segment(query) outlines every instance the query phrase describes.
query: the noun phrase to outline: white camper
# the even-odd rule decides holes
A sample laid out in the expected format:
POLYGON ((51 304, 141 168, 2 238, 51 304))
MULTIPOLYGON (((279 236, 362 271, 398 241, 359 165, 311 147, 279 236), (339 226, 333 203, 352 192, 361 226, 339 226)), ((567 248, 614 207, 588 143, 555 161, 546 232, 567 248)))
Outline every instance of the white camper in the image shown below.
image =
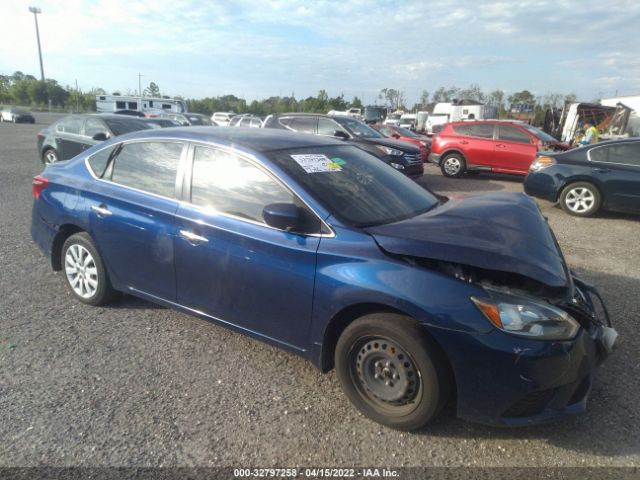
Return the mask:
POLYGON ((183 113, 187 111, 186 103, 182 100, 178 99, 149 97, 112 95, 96 95, 96 108, 97 112, 104 113, 115 112, 121 110, 132 110, 141 112, 159 110, 176 113, 183 113))

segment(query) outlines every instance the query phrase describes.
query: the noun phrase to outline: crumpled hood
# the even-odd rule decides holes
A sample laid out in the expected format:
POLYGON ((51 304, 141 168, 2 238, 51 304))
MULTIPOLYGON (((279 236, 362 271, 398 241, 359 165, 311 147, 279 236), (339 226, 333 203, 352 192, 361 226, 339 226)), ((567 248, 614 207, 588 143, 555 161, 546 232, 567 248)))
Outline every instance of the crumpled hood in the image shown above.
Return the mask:
POLYGON ((367 228, 367 232, 373 236, 381 248, 389 253, 458 263, 486 269, 516 273, 536 280, 551 287, 564 287, 569 283, 563 257, 552 233, 534 201, 522 193, 491 193, 451 199, 446 203, 422 215, 395 223, 367 228))

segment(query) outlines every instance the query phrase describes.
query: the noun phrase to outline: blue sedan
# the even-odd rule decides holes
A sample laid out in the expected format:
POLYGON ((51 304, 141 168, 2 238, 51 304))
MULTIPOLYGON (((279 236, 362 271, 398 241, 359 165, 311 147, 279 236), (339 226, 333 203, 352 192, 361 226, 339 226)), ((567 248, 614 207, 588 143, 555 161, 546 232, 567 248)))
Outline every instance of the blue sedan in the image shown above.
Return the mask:
POLYGON ((425 426, 454 398, 459 417, 492 424, 521 425, 584 412, 595 368, 613 349, 617 336, 607 316, 596 314, 597 291, 571 274, 552 232, 532 199, 522 194, 498 193, 452 200, 431 193, 366 152, 337 139, 272 130, 195 128, 146 130, 111 139, 66 162, 51 164, 33 182, 32 236, 79 302, 99 306, 127 293, 204 318, 271 343, 305 357, 325 372, 335 367, 346 397, 365 415, 390 427, 411 430, 425 426))
POLYGON ((538 156, 531 166, 524 183, 525 192, 530 195, 553 202, 558 202, 564 211, 572 215, 585 217, 593 215, 601 209, 632 213, 640 213, 640 138, 609 141, 594 144, 560 153, 545 153, 538 156))

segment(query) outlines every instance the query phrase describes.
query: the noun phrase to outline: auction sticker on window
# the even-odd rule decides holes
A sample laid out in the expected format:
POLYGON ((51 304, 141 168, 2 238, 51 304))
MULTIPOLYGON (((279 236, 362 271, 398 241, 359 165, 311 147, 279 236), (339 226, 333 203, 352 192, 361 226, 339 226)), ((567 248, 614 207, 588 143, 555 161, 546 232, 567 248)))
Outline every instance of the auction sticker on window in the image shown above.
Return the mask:
POLYGON ((308 173, 333 172, 342 171, 342 166, 345 162, 339 158, 340 162, 336 162, 335 159, 329 159, 325 154, 298 154, 290 156, 308 173))

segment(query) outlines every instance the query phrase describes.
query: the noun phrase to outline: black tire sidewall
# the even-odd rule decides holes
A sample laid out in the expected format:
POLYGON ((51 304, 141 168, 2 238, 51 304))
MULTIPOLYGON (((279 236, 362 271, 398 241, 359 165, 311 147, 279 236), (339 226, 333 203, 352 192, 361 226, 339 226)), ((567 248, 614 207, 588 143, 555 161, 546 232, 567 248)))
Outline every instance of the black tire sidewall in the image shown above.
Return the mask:
POLYGON ((86 232, 82 232, 72 235, 66 239, 63 245, 61 253, 62 269, 66 284, 69 290, 78 301, 89 305, 102 305, 107 303, 115 297, 116 293, 111 286, 108 276, 101 258, 90 236, 86 232), (85 248, 92 256, 97 269, 98 286, 94 295, 88 298, 83 298, 74 291, 67 277, 65 270, 65 261, 67 250, 73 245, 79 245, 85 248))
POLYGON ((424 427, 435 418, 445 403, 449 392, 449 374, 439 349, 425 333, 422 327, 410 318, 397 314, 372 314, 360 318, 349 325, 341 335, 336 346, 335 361, 336 372, 344 392, 351 402, 367 417, 386 426, 402 430, 416 430, 424 427), (374 403, 363 398, 363 394, 354 384, 349 363, 351 350, 362 337, 379 335, 394 341, 411 356, 416 368, 420 374, 422 393, 418 405, 413 411, 401 416, 393 416, 376 408, 374 403))
POLYGON ((466 170, 466 162, 464 158, 461 154, 456 153, 452 153, 447 155, 443 157, 440 163, 440 168, 443 175, 448 178, 458 178, 463 176, 466 170), (444 167, 445 161, 452 157, 458 159, 461 165, 460 169, 455 175, 447 174, 444 167))
POLYGON ((564 187, 561 194, 559 203, 562 209, 567 213, 574 216, 583 217, 588 217, 593 215, 599 211, 602 203, 602 198, 600 192, 596 186, 589 182, 574 182, 564 187), (576 212, 570 209, 566 204, 566 197, 570 190, 575 188, 588 188, 593 193, 595 200, 592 208, 584 212, 576 212))

